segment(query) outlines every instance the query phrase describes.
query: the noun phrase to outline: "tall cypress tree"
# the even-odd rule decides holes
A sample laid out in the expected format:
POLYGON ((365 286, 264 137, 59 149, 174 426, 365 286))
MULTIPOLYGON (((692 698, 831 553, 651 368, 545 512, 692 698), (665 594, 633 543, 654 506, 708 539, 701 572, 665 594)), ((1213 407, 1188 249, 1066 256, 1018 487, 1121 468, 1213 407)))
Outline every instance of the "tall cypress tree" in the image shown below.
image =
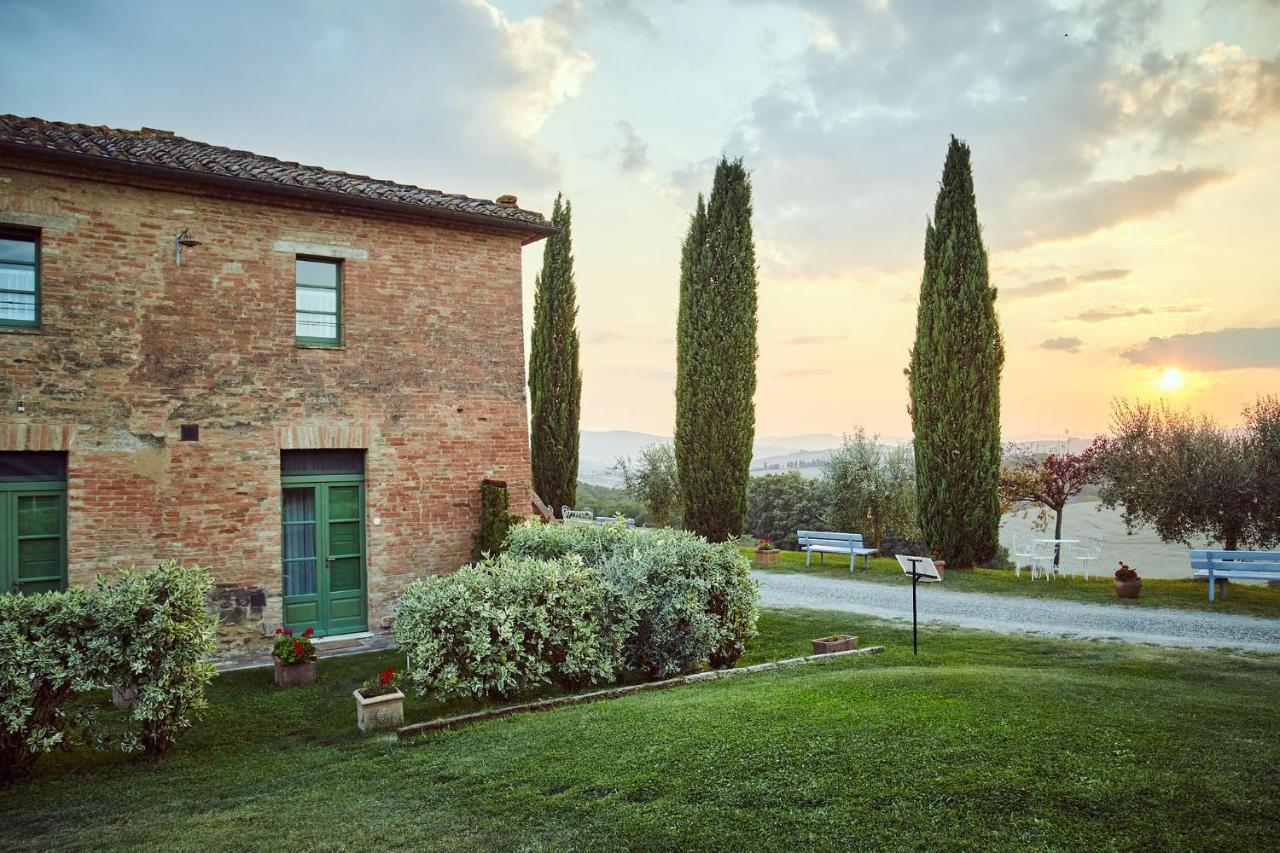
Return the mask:
POLYGON ((708 202, 700 195, 683 248, 678 333, 675 448, 685 527, 713 541, 723 541, 741 533, 746 507, 746 495, 754 435, 754 395, 756 387, 757 278, 751 220, 751 192, 749 178, 741 160, 719 162, 708 202))
POLYGON ((1000 376, 1005 355, 995 307, 996 291, 988 282, 988 260, 978 220, 968 146, 952 137, 932 220, 926 228, 925 263, 918 310, 916 342, 911 352, 909 376, 921 529, 928 545, 939 552, 951 567, 966 568, 990 561, 995 556, 1000 513, 998 490, 1000 466, 1000 376))
POLYGON ((558 516, 565 505, 572 507, 575 501, 579 459, 581 379, 579 360, 579 337, 576 328, 577 309, 571 238, 571 205, 559 193, 553 206, 552 223, 560 230, 546 240, 541 273, 535 278, 535 298, 528 380, 531 410, 531 466, 534 491, 558 516))

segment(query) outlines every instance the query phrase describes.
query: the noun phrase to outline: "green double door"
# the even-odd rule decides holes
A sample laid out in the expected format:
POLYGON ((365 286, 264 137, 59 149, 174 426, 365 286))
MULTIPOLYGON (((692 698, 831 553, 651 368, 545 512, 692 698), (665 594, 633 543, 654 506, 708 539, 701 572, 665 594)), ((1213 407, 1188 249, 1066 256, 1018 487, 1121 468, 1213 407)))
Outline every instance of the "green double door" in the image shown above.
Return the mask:
POLYGON ((0 482, 0 592, 34 593, 59 590, 65 587, 66 559, 66 482, 0 482))
POLYGON ((361 475, 284 476, 282 486, 284 620, 287 627, 298 631, 310 627, 320 636, 360 632, 367 629, 365 538, 365 488, 361 475))

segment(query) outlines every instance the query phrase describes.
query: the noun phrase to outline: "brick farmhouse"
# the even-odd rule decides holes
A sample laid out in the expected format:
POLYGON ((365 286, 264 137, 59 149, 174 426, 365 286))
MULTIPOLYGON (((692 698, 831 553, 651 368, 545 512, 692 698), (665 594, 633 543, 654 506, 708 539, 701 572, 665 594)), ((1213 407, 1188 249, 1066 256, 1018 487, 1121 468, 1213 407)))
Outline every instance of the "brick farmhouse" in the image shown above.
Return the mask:
POLYGON ((172 558, 212 569, 224 655, 257 650, 276 625, 309 626, 329 637, 385 628, 403 585, 416 576, 452 570, 469 559, 483 478, 507 480, 514 509, 531 504, 521 305, 521 247, 555 231, 540 214, 520 209, 509 196, 490 202, 336 172, 188 140, 162 130, 130 131, 0 115, 0 589, 36 591, 90 583, 95 574, 172 558))

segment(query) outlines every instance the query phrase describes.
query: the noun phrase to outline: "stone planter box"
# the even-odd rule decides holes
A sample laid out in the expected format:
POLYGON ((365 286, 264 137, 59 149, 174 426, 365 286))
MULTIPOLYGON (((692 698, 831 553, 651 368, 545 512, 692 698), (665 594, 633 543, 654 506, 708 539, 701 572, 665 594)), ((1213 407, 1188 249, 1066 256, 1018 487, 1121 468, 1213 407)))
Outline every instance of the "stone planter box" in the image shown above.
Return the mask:
POLYGON ((778 562, 780 551, 779 549, 772 549, 768 550, 755 550, 754 562, 758 565, 772 565, 778 562))
POLYGON ((273 655, 274 671, 274 682, 276 686, 285 687, 305 686, 315 683, 317 676, 317 661, 311 661, 295 664, 285 664, 273 655))
POLYGON ((112 703, 115 707, 122 708, 129 708, 136 704, 138 696, 138 689, 136 684, 132 683, 124 686, 112 686, 112 703))
POLYGON ((812 640, 813 654, 826 654, 853 650, 858 649, 859 640, 857 636, 845 634, 840 634, 812 640))
POLYGON ((399 728, 404 723, 403 693, 399 691, 370 698, 363 697, 359 689, 352 691, 356 701, 357 723, 359 730, 366 733, 374 731, 399 728))
POLYGON ((1131 599, 1135 599, 1139 598, 1142 588, 1142 584, 1141 580, 1130 581, 1126 582, 1115 579, 1114 583, 1117 596, 1121 598, 1131 599))

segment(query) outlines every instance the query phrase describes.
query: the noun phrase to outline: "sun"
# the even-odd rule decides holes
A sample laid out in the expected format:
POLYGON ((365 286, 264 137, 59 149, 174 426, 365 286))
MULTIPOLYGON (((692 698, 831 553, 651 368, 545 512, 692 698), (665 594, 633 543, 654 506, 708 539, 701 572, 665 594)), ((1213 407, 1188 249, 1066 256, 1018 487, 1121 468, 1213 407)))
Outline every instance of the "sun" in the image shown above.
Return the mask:
POLYGON ((1175 392, 1179 390, 1184 386, 1185 378, 1183 372, 1177 368, 1170 367, 1165 369, 1155 383, 1161 389, 1168 392, 1175 392))

